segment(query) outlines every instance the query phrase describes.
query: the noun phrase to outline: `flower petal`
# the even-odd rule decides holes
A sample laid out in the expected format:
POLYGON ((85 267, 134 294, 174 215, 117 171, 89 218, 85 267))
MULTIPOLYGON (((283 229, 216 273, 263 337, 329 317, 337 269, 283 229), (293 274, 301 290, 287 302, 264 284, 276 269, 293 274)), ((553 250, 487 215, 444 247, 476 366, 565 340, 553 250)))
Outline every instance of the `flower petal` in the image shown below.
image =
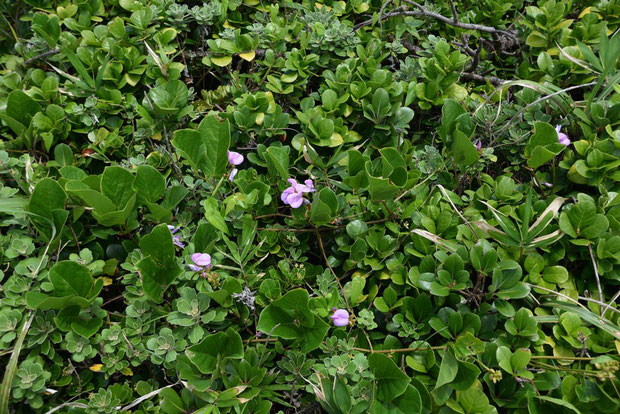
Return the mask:
POLYGON ((281 195, 281 199, 284 203, 288 204, 287 199, 294 191, 295 190, 291 187, 289 187, 283 191, 281 195))
POLYGON ((180 237, 180 235, 176 235, 174 236, 173 237, 173 244, 181 248, 185 248, 185 244, 181 242, 180 237))
POLYGON ((346 310, 342 309, 339 309, 335 310, 334 314, 330 316, 335 326, 339 326, 339 327, 348 325, 349 321, 349 314, 346 310))
POLYGON ((244 159, 243 155, 237 152, 232 151, 228 151, 228 162, 232 165, 237 165, 241 164, 244 160, 244 159))
POLYGON ((195 253, 191 256, 191 260, 197 265, 202 267, 209 266, 211 263, 211 257, 209 254, 203 253, 195 253))
POLYGON ((292 208, 296 208, 300 207, 303 203, 303 199, 302 194, 298 193, 293 193, 287 197, 287 202, 292 208))

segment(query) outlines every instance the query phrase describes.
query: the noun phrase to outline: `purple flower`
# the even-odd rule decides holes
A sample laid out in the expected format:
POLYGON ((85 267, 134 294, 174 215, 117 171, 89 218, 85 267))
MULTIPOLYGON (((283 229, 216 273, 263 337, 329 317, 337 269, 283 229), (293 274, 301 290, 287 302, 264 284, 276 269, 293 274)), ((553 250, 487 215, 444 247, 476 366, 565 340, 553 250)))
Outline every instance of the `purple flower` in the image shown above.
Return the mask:
POLYGON ((237 168, 233 168, 229 176, 229 180, 231 183, 234 179, 234 178, 238 172, 238 170, 237 168))
POLYGON ((349 321, 349 314, 346 310, 342 309, 331 308, 334 312, 334 314, 330 316, 335 326, 339 327, 346 326, 348 325, 349 321))
POLYGON ((181 248, 185 248, 184 242, 183 244, 180 239, 181 235, 179 234, 175 235, 175 234, 180 228, 180 226, 174 227, 176 226, 168 225, 167 226, 173 236, 173 244, 181 248))
POLYGON ((562 145, 568 146, 571 144, 571 140, 570 139, 566 134, 561 132, 561 125, 557 125, 556 127, 556 131, 558 135, 558 139, 559 143, 564 144, 562 145))
POLYGON ((244 159, 243 155, 237 152, 232 151, 228 151, 228 163, 235 166, 241 164, 244 160, 244 159))
POLYGON ((189 267, 192 270, 198 272, 202 272, 202 276, 206 276, 206 271, 210 268, 211 264, 211 255, 204 253, 194 253, 191 257, 193 264, 190 264, 189 267))
POLYGON ((476 149, 479 151, 481 151, 482 147, 482 143, 479 139, 475 144, 476 149))
POLYGON ((303 198, 303 194, 314 192, 316 191, 313 184, 313 181, 310 179, 305 180, 304 184, 300 184, 294 179, 291 178, 287 180, 291 186, 287 188, 283 191, 281 195, 281 199, 284 203, 289 205, 293 208, 299 208, 303 203, 309 204, 308 200, 303 198))

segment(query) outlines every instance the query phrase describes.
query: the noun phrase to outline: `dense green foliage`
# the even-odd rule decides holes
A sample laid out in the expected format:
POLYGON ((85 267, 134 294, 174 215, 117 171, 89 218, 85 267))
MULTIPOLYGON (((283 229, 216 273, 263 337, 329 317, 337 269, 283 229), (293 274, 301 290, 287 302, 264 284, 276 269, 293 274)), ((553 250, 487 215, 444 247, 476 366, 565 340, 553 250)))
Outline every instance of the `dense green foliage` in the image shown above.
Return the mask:
POLYGON ((276 413, 612 413, 620 411, 620 294, 620 69, 620 4, 615 0, 435 0, 420 4, 407 0, 298 1, 241 0, 0 0, 0 367, 0 413, 276 413))

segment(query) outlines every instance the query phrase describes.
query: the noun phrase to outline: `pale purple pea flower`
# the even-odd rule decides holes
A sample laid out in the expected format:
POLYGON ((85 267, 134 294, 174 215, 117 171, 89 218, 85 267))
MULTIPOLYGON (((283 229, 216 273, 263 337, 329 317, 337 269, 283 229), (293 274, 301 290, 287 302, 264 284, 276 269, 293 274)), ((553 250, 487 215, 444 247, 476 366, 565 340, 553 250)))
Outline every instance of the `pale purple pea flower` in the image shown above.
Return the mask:
MULTIPOLYGON (((240 165, 244 160, 244 159, 243 155, 237 152, 232 151, 228 150, 228 161, 230 165, 235 166, 240 165)), ((231 183, 238 172, 238 168, 233 168, 229 176, 229 180, 231 183)))
POLYGON ((564 144, 562 145, 568 146, 571 144, 571 140, 570 139, 566 134, 561 132, 561 125, 557 125, 556 127, 556 131, 558 135, 558 139, 559 143, 564 144))
POLYGON ((234 178, 238 172, 238 170, 237 168, 233 168, 229 176, 229 180, 231 183, 234 179, 234 178))
POLYGON ((237 152, 232 151, 228 151, 228 163, 235 166, 241 164, 244 160, 244 159, 243 155, 237 152))
POLYGON ((475 144, 476 149, 479 151, 481 151, 482 147, 482 143, 479 139, 475 144))
POLYGON ((281 195, 281 199, 284 203, 289 205, 293 208, 297 208, 304 204, 309 204, 308 200, 303 198, 303 194, 314 192, 316 191, 313 184, 313 181, 310 179, 305 180, 304 184, 300 184, 294 179, 291 178, 287 180, 291 186, 287 188, 283 191, 281 195))
POLYGON ((174 227, 176 226, 168 225, 167 226, 173 236, 173 244, 181 248, 185 248, 184 242, 183 244, 180 239, 181 235, 179 234, 175 234, 180 228, 180 226, 174 227))
POLYGON ((334 314, 330 316, 335 326, 339 327, 346 326, 348 325, 349 321, 349 314, 346 310, 342 309, 332 308, 334 312, 334 314))
POLYGON ((192 270, 198 272, 202 272, 202 276, 206 278, 206 272, 211 266, 211 255, 204 253, 194 253, 191 257, 193 264, 190 264, 189 267, 192 270))

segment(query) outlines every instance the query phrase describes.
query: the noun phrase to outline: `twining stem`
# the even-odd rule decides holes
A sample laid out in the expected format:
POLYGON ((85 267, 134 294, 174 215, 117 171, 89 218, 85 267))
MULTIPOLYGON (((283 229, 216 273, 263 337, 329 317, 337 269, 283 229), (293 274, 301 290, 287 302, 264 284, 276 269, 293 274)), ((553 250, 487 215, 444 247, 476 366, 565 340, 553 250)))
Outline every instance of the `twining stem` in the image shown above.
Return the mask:
POLYGON ((349 303, 344 290, 343 286, 340 281, 340 280, 333 269, 329 261, 325 251, 322 239, 320 233, 316 227, 315 232, 319 245, 321 252, 328 267, 338 284, 346 305, 347 309, 351 315, 353 311, 349 303))

